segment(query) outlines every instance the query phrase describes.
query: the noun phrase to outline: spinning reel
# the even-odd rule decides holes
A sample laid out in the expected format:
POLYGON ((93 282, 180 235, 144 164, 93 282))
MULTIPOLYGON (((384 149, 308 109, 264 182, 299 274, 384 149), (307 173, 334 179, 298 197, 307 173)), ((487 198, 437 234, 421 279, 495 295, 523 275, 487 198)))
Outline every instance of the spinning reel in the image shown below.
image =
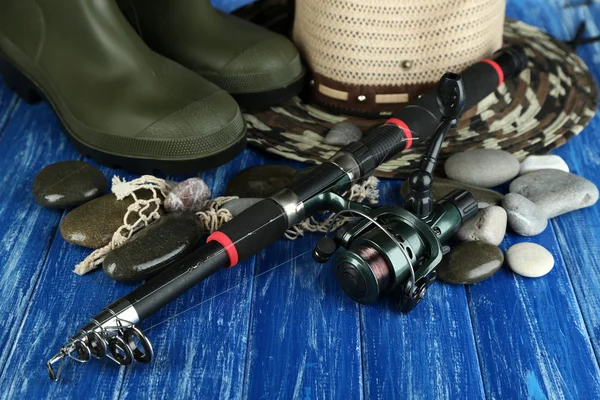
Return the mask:
POLYGON ((344 290, 355 301, 365 304, 374 303, 382 293, 399 295, 401 310, 406 313, 416 306, 424 296, 428 286, 435 278, 435 271, 443 256, 442 243, 452 237, 465 222, 474 217, 478 209, 478 205, 474 197, 467 191, 455 190, 438 202, 434 202, 430 192, 433 179, 432 174, 444 139, 449 129, 454 126, 464 106, 465 98, 461 76, 447 72, 438 85, 437 101, 442 117, 441 121, 421 161, 419 169, 413 172, 409 178, 410 192, 404 208, 395 206, 372 208, 361 204, 349 202, 332 220, 332 227, 339 216, 350 214, 361 218, 340 229, 333 238, 326 236, 320 239, 313 252, 313 258, 320 263, 327 262, 340 247, 344 248, 335 257, 336 278, 344 290))

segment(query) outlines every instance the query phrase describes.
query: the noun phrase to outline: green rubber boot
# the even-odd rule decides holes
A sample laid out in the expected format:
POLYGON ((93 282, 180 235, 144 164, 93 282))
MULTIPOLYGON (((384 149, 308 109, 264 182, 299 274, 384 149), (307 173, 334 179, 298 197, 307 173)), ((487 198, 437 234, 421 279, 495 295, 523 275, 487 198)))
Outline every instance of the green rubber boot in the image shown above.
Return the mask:
POLYGON ((157 52, 189 68, 227 91, 245 108, 261 108, 275 104, 298 94, 303 87, 304 72, 298 51, 287 38, 234 16, 222 13, 214 9, 209 0, 120 0, 119 3, 124 13, 148 45, 157 52))
POLYGON ((245 147, 245 123, 235 100, 224 91, 193 72, 154 52, 143 42, 125 18, 114 0, 0 0, 0 70, 6 83, 28 102, 45 99, 51 104, 63 125, 65 133, 80 152, 105 165, 140 173, 160 171, 167 174, 190 173, 220 165, 237 155, 245 147))

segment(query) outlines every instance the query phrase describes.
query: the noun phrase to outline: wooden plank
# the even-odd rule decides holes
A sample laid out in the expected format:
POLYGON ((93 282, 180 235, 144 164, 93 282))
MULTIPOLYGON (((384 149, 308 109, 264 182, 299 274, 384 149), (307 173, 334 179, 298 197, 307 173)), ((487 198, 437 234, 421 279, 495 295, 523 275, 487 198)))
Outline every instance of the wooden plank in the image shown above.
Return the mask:
POLYGON ((34 200, 31 191, 31 187, 34 176, 40 169, 51 162, 74 157, 76 153, 66 141, 59 129, 49 108, 43 105, 32 107, 20 102, 0 139, 0 169, 2 173, 0 180, 3 189, 0 204, 0 280, 0 318, 3 327, 0 331, 0 374, 5 368, 6 360, 10 352, 29 304, 29 300, 39 279, 49 246, 62 212, 42 208, 34 200))
POLYGON ((45 369, 45 363, 65 342, 73 334, 105 305, 131 290, 132 286, 118 285, 111 281, 99 270, 82 277, 75 275, 72 271, 75 264, 88 254, 90 250, 70 245, 57 235, 52 245, 37 285, 25 320, 14 343, 14 352, 9 355, 2 382, 2 396, 7 399, 22 398, 85 398, 91 395, 99 399, 112 399, 120 388, 124 370, 107 360, 93 360, 83 366, 68 359, 63 368, 60 382, 56 383, 48 379, 45 369))
MULTIPOLYGON (((464 286, 435 283, 430 289, 422 302, 409 314, 402 314, 397 305, 388 299, 382 298, 377 304, 361 307, 362 354, 364 373, 365 397, 370 399, 423 398, 449 399, 460 398, 482 398, 484 394, 477 354, 475 347, 464 286)), ((399 182, 381 181, 381 198, 388 203, 400 202, 399 182)))
MULTIPOLYGON (((562 216, 552 222, 558 239, 563 257, 597 358, 600 362, 600 313, 598 312, 600 301, 600 245, 597 238, 600 234, 598 223, 600 219, 600 204, 592 207, 562 216)), ((585 177, 600 187, 600 159, 598 155, 598 146, 600 135, 600 116, 598 112, 588 127, 576 138, 554 152, 567 160, 572 172, 585 177)), ((600 27, 598 23, 600 16, 600 3, 592 7, 582 7, 570 8, 562 11, 565 38, 571 38, 581 21, 586 21, 586 37, 600 36, 600 27)), ((600 82, 600 42, 579 47, 577 52, 587 64, 597 83, 600 82)))
MULTIPOLYGON (((556 264, 552 272, 544 278, 528 279, 513 274, 506 268, 486 282, 468 287, 469 302, 487 397, 493 398, 523 397, 534 398, 594 398, 600 396, 600 371, 591 346, 589 334, 568 273, 563 257, 564 252, 556 238, 554 231, 551 227, 535 238, 522 238, 511 234, 501 246, 505 250, 513 243, 528 241, 538 243, 550 250, 555 258, 556 264)), ((507 15, 548 29, 557 34, 562 25, 561 14, 557 8, 545 3, 543 7, 529 3, 511 1, 508 6, 507 15)), ((567 148, 582 140, 579 136, 568 143, 567 148)), ((573 164, 572 156, 566 156, 567 164, 573 164)), ((582 257, 578 254, 576 263, 581 265, 582 257)), ((569 216, 561 216, 554 221, 560 221, 569 216)), ((588 135, 589 127, 581 136, 588 135)))
MULTIPOLYGON (((592 207, 564 215, 552 221, 569 275, 572 284, 596 354, 596 359, 600 361, 600 316, 599 312, 600 298, 600 246, 598 239, 600 232, 598 225, 600 218, 600 207, 596 205, 592 207)), ((597 150, 600 128, 600 117, 596 116, 588 129, 568 146, 558 149, 555 153, 564 158, 575 173, 583 176, 600 186, 600 175, 598 171, 599 162, 597 150)))
POLYGON ((553 231, 550 227, 542 234, 532 238, 524 238, 511 235, 506 238, 501 247, 504 252, 511 244, 528 241, 542 245, 554 255, 556 262, 554 269, 545 277, 536 279, 525 278, 511 273, 507 266, 490 279, 479 284, 468 286, 469 303, 486 392, 488 398, 594 398, 600 396, 600 371, 591 347, 589 337, 562 258, 560 248, 553 231))
POLYGON ((484 398, 484 393, 477 353, 475 347, 464 287, 437 283, 432 285, 424 300, 410 314, 401 314, 396 304, 386 300, 371 306, 361 306, 361 320, 365 390, 365 397, 369 399, 428 399, 484 398))
MULTIPOLYGON (((240 398, 243 386, 244 369, 247 349, 252 287, 252 278, 254 270, 254 258, 233 269, 220 271, 148 319, 141 327, 152 327, 147 332, 154 346, 157 358, 149 365, 134 365, 127 370, 120 397, 125 399, 150 398, 240 398)), ((201 175, 216 195, 224 193, 226 184, 238 170, 259 162, 257 155, 248 149, 233 162, 216 170, 201 175)))
POLYGON ((320 266, 312 260, 311 251, 320 235, 309 235, 295 241, 280 240, 257 256, 247 360, 245 386, 243 398, 254 399, 262 398, 275 399, 363 399, 358 306, 345 295, 337 284, 330 264, 320 266))
MULTIPOLYGON (((20 103, 1 140, 8 142, 6 163, 12 165, 6 176, 20 176, 24 181, 12 189, 19 195, 2 199, 1 207, 14 207, 0 215, 12 222, 1 224, 8 227, 1 256, 9 258, 12 269, 2 269, 4 283, 9 277, 14 286, 2 285, 1 298, 7 302, 0 307, 0 313, 12 313, 15 320, 14 327, 5 333, 11 336, 4 340, 3 370, 0 379, 0 398, 46 398, 52 396, 61 398, 82 397, 94 392, 97 398, 110 398, 112 393, 104 390, 105 385, 120 387, 123 372, 108 363, 91 363, 85 368, 74 368, 73 362, 66 364, 59 384, 49 381, 44 367, 47 359, 54 354, 70 335, 106 304, 130 290, 132 286, 115 285, 100 271, 81 277, 71 272, 75 264, 83 259, 91 250, 69 245, 56 232, 62 212, 44 209, 35 203, 31 194, 31 184, 34 176, 45 165, 62 160, 81 158, 62 133, 55 117, 47 105, 42 104, 32 107, 20 103), (20 218, 21 213, 26 214, 28 219, 20 218), (15 289, 15 296, 9 289, 15 289)), ((107 177, 112 175, 112 170, 101 168, 107 177)), ((11 187, 6 181, 4 187, 11 187)))
POLYGON ((18 98, 4 83, 0 76, 0 137, 1 137, 8 122, 10 117, 14 110, 18 102, 18 98))

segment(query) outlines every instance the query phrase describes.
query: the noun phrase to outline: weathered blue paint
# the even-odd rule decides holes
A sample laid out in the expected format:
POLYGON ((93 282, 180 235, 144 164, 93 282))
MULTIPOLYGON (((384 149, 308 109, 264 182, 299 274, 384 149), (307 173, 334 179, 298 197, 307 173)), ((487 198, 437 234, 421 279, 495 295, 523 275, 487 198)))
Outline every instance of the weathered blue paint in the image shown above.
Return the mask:
MULTIPOLYGON (((331 264, 315 265, 309 253, 319 236, 311 234, 294 242, 280 241, 236 269, 221 271, 144 322, 158 355, 153 364, 119 368, 104 360, 83 365, 67 364, 60 384, 48 381, 43 364, 75 329, 111 301, 135 287, 114 283, 98 271, 79 278, 70 271, 89 251, 66 244, 57 232, 62 213, 38 207, 29 191, 34 175, 47 163, 79 157, 66 140, 47 105, 29 106, 17 100, 0 80, 0 283, 0 399, 27 398, 90 398, 107 399, 219 398, 376 399, 413 398, 600 398, 600 284, 599 205, 561 216, 541 235, 528 239, 546 246, 556 258, 555 270, 542 279, 516 277, 506 267, 488 281, 467 287, 435 283, 423 303, 409 315, 399 315, 389 301, 360 307, 347 298, 336 284, 331 264)), ((563 0, 509 0, 506 14, 543 28, 563 40, 572 37, 580 20, 588 21, 587 35, 599 35, 600 4, 563 9, 563 0)), ((600 117, 596 117, 581 135, 557 150, 574 172, 600 184, 600 117)), ((238 171, 250 165, 273 163, 300 165, 248 149, 230 164, 201 175, 217 195, 222 195, 227 181, 238 171)), ((577 50, 600 81, 600 43, 577 50)), ((399 182, 384 181, 381 185, 383 203, 399 202, 399 182)), ((249 0, 217 0, 219 8, 229 11, 249 0)), ((524 239, 510 235, 501 247, 524 239)), ((103 168, 106 175, 128 175, 103 168)))

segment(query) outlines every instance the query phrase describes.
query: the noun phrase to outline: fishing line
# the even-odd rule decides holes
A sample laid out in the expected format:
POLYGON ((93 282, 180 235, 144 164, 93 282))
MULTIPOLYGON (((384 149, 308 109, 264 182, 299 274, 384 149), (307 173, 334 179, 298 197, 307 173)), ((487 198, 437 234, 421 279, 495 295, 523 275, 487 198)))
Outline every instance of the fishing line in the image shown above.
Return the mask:
MULTIPOLYGON (((236 240, 230 245, 234 247, 243 240, 259 231, 266 226, 274 221, 285 217, 285 214, 281 214, 274 219, 266 222, 257 228, 236 240)), ((179 279, 179 276, 174 277, 174 278, 146 294, 145 296, 141 297, 137 300, 138 302, 152 295, 156 292, 159 291, 170 284, 175 280, 179 279)), ((206 260, 205 259, 205 263, 214 257, 219 256, 228 250, 224 247, 206 260)), ((390 149, 386 149, 386 150, 375 153, 376 154, 389 154, 390 149)), ((349 170, 349 172, 360 168, 358 165, 349 170)), ((364 177, 360 177, 351 181, 354 182, 359 180, 364 179, 364 177)), ((305 183, 312 179, 311 177, 306 177, 304 183, 305 183)))
MULTIPOLYGON (((273 271, 279 268, 284 265, 293 261, 298 258, 303 256, 308 253, 312 252, 312 250, 309 250, 299 255, 253 277, 222 292, 191 307, 168 318, 167 319, 155 324, 148 328, 145 328, 144 331, 148 331, 153 328, 169 321, 189 311, 198 307, 207 302, 214 300, 214 299, 223 295, 234 289, 239 287, 265 274, 273 271)), ((259 228, 234 242, 234 245, 245 238, 245 237, 254 233, 261 229, 259 228)), ((214 255, 216 256, 225 251, 225 249, 222 249, 214 255)), ((389 152, 389 148, 385 150, 380 152, 381 153, 389 152)), ((352 180, 352 183, 359 180, 364 179, 362 178, 352 180)), ((312 178, 306 177, 306 182, 312 178)), ((276 218, 280 218, 284 216, 279 216, 276 218)), ((354 167, 353 169, 358 168, 354 167)), ((160 288, 156 289, 159 290, 160 288)))
POLYGON ((275 270, 307 254, 312 252, 312 250, 308 250, 282 263, 248 279, 236 285, 231 287, 220 293, 202 301, 199 303, 166 319, 153 325, 149 327, 144 329, 146 332, 175 318, 202 305, 203 304, 213 300, 233 290, 250 282, 252 282, 259 277, 275 270))

